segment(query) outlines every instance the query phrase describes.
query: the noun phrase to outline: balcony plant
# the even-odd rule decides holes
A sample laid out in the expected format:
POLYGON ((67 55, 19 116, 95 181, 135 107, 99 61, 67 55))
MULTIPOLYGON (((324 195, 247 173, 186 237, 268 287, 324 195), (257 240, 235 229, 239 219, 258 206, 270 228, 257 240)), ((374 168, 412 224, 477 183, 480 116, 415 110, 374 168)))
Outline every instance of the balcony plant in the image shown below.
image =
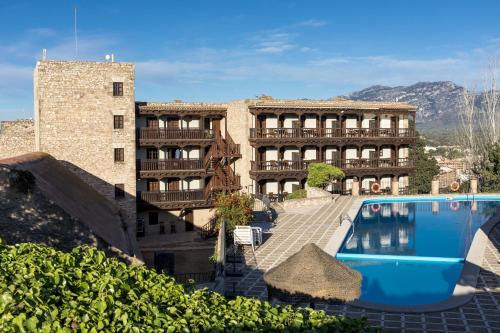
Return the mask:
POLYGON ((345 176, 345 174, 340 168, 324 163, 310 163, 308 167, 308 171, 307 184, 311 187, 316 187, 324 189, 326 187, 336 181, 342 180, 345 176))

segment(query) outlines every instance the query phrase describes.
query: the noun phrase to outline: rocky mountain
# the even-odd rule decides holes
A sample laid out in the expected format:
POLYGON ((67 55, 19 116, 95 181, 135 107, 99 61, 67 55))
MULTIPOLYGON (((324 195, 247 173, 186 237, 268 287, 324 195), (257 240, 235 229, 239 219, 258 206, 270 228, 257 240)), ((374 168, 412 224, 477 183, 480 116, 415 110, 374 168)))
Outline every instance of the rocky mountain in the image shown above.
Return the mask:
POLYGON ((392 87, 377 85, 350 94, 346 97, 353 100, 392 101, 406 102, 413 105, 417 106, 417 128, 428 137, 436 139, 436 135, 442 137, 451 131, 457 125, 458 119, 458 111, 462 105, 462 95, 464 88, 449 81, 440 81, 438 82, 420 82, 413 85, 392 87))

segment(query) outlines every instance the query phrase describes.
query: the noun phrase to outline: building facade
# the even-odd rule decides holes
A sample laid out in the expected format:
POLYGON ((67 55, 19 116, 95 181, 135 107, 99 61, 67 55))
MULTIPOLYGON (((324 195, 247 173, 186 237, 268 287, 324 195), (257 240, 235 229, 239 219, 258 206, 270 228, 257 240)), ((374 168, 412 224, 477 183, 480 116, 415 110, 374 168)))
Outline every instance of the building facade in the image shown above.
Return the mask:
POLYGON ((214 227, 212 210, 217 193, 240 191, 255 195, 266 194, 273 200, 283 199, 287 194, 305 186, 308 165, 313 162, 323 162, 342 168, 346 174, 346 179, 328 188, 334 192, 349 194, 355 180, 359 180, 362 193, 370 193, 372 183, 379 183, 383 193, 405 192, 408 185, 408 176, 415 168, 408 154, 415 141, 415 107, 403 103, 359 102, 339 98, 328 100, 279 100, 268 97, 224 103, 188 103, 180 101, 160 103, 136 102, 134 92, 134 64, 112 62, 38 61, 34 72, 35 150, 50 153, 89 184, 120 207, 130 232, 137 236, 140 249, 147 263, 154 264, 156 254, 165 251, 213 251, 213 245, 199 241, 208 237, 214 227))
POLYGON ((404 103, 366 102, 348 100, 340 98, 329 100, 275 100, 268 96, 259 99, 239 101, 231 103, 228 110, 228 122, 239 123, 246 130, 232 135, 242 147, 243 157, 236 165, 236 170, 241 169, 243 188, 254 194, 266 194, 273 200, 278 200, 297 189, 305 186, 308 165, 313 162, 323 162, 341 168, 346 174, 346 179, 331 186, 328 190, 349 195, 355 178, 360 182, 361 194, 371 194, 371 184, 378 183, 383 193, 393 193, 393 183, 397 182, 398 192, 405 193, 408 188, 408 175, 414 171, 414 165, 409 156, 410 147, 416 143, 415 124, 415 107, 404 103))

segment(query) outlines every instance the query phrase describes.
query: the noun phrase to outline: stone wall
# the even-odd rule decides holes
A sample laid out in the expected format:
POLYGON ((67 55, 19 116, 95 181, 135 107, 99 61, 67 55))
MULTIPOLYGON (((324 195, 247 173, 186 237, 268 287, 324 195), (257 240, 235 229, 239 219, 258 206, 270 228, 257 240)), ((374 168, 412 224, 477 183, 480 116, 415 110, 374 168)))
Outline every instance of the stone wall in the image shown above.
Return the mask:
POLYGON ((34 151, 35 145, 34 120, 24 119, 23 120, 9 121, 4 121, 0 122, 0 159, 20 155, 34 151))
POLYGON ((242 189, 245 192, 255 193, 254 181, 250 177, 251 162, 253 159, 253 149, 249 141, 249 136, 250 128, 255 127, 252 123, 252 115, 249 111, 247 102, 244 100, 240 100, 229 103, 227 113, 228 132, 236 143, 242 145, 240 146, 242 158, 237 160, 234 167, 236 173, 240 174, 242 189))
POLYGON ((35 148, 39 151, 47 152, 63 163, 99 192, 117 204, 121 208, 129 226, 135 229, 136 211, 136 172, 134 64, 110 62, 60 61, 38 61, 34 73, 35 148), (114 197, 114 184, 125 184, 126 198, 117 200, 114 197), (113 115, 124 115, 124 129, 113 129, 113 115), (123 82, 123 96, 113 96, 113 82, 123 82), (124 162, 114 162, 114 148, 124 148, 124 162))

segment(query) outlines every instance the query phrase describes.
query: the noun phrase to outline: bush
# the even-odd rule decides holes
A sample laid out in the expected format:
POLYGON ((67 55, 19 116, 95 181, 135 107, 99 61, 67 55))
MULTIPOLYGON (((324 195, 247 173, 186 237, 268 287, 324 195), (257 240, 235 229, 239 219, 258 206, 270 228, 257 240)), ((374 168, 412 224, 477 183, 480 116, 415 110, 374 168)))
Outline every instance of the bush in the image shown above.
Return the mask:
POLYGON ((327 186, 336 180, 340 180, 345 177, 345 173, 341 169, 325 163, 310 163, 308 169, 307 184, 312 187, 316 187, 323 188, 327 186))
POLYGON ((164 332, 247 331, 270 332, 287 331, 358 332, 370 330, 366 319, 354 319, 330 316, 321 311, 278 306, 273 307, 267 302, 239 297, 231 302, 219 294, 205 290, 188 291, 170 277, 144 267, 132 267, 113 259, 106 258, 104 253, 89 247, 77 247, 70 253, 61 252, 49 247, 28 243, 13 245, 6 245, 0 242, 0 332, 164 332))
POLYGON ((230 234, 236 225, 248 225, 252 221, 253 215, 254 199, 246 193, 241 193, 238 192, 234 193, 222 193, 218 195, 214 206, 215 212, 215 216, 219 224, 222 220, 226 222, 226 232, 230 234))
POLYGON ((295 191, 288 195, 287 199, 302 199, 307 197, 307 190, 303 189, 299 189, 295 191))

